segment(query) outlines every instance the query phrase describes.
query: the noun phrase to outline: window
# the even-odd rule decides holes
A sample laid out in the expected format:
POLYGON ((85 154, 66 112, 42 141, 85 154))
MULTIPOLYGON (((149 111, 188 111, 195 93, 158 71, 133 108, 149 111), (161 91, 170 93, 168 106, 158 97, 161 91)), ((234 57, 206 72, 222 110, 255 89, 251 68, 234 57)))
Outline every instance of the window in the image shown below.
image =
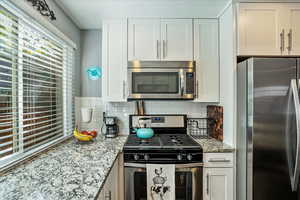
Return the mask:
POLYGON ((71 134, 74 127, 74 93, 72 77, 73 73, 74 57, 74 49, 65 42, 56 37, 42 27, 19 16, 16 16, 6 8, 0 6, 0 165, 6 164, 10 161, 22 156, 38 150, 71 134))

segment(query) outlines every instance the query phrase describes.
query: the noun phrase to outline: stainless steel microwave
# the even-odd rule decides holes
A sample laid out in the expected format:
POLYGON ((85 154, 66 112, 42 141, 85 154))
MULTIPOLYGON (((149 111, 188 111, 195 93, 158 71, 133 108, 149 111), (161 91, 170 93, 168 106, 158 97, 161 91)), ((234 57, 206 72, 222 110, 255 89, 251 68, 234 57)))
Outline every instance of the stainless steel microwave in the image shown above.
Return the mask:
POLYGON ((193 63, 188 64, 184 65, 182 63, 178 64, 178 63, 170 63, 155 65, 140 65, 132 65, 128 69, 128 86, 129 94, 128 99, 131 100, 141 99, 158 100, 190 100, 194 99, 195 93, 195 72, 193 63))

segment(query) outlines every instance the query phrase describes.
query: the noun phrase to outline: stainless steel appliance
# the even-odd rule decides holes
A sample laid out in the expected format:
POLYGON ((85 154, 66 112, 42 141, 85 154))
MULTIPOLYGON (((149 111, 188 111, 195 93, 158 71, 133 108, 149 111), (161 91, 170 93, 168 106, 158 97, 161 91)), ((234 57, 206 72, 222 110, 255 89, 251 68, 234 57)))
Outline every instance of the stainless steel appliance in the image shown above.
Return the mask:
POLYGON ((104 121, 103 125, 105 126, 105 130, 102 129, 104 128, 103 126, 101 130, 102 132, 105 136, 107 138, 112 138, 117 137, 119 130, 117 123, 117 118, 115 117, 106 116, 104 112, 103 115, 103 123, 104 121))
POLYGON ((253 57, 238 64, 238 76, 237 89, 238 93, 237 140, 237 200, 295 200, 300 199, 299 196, 300 144, 300 124, 299 86, 298 81, 300 77, 300 59, 296 58, 257 58, 253 57))
POLYGON ((130 117, 130 134, 124 147, 125 187, 125 200, 144 200, 147 198, 146 169, 146 164, 150 163, 155 164, 174 164, 176 168, 175 174, 176 200, 203 200, 202 196, 203 156, 203 152, 201 146, 190 137, 187 133, 186 115, 147 115, 148 118, 151 118, 152 122, 151 126, 155 133, 155 136, 150 139, 145 140, 137 138, 133 131, 136 126, 137 128, 139 119, 146 116, 132 115, 130 117))
POLYGON ((150 62, 145 63, 145 62, 135 61, 130 64, 128 70, 129 95, 128 98, 130 100, 143 99, 154 99, 161 100, 165 99, 186 100, 190 100, 194 99, 195 91, 195 71, 193 62, 160 62, 156 63, 150 62), (137 62, 140 64, 135 64, 137 62))

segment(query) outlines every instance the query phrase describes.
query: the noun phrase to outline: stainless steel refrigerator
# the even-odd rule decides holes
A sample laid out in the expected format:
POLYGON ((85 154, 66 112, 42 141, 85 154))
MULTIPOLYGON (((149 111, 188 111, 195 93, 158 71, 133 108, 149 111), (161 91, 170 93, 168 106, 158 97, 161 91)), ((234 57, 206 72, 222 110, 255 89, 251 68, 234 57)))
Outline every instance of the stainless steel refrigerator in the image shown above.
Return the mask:
POLYGON ((237 96, 238 100, 237 133, 237 200, 300 200, 299 190, 300 150, 300 123, 299 86, 298 81, 300 77, 300 59, 296 58, 268 58, 254 57, 243 61, 238 64, 237 96))

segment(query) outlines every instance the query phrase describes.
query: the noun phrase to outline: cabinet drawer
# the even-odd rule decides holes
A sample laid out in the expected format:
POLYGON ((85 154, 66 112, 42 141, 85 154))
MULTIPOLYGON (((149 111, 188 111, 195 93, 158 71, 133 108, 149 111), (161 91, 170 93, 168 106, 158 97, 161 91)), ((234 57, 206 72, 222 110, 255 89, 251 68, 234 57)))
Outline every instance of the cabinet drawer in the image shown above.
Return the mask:
POLYGON ((204 167, 233 167, 233 153, 205 153, 204 156, 204 167))

